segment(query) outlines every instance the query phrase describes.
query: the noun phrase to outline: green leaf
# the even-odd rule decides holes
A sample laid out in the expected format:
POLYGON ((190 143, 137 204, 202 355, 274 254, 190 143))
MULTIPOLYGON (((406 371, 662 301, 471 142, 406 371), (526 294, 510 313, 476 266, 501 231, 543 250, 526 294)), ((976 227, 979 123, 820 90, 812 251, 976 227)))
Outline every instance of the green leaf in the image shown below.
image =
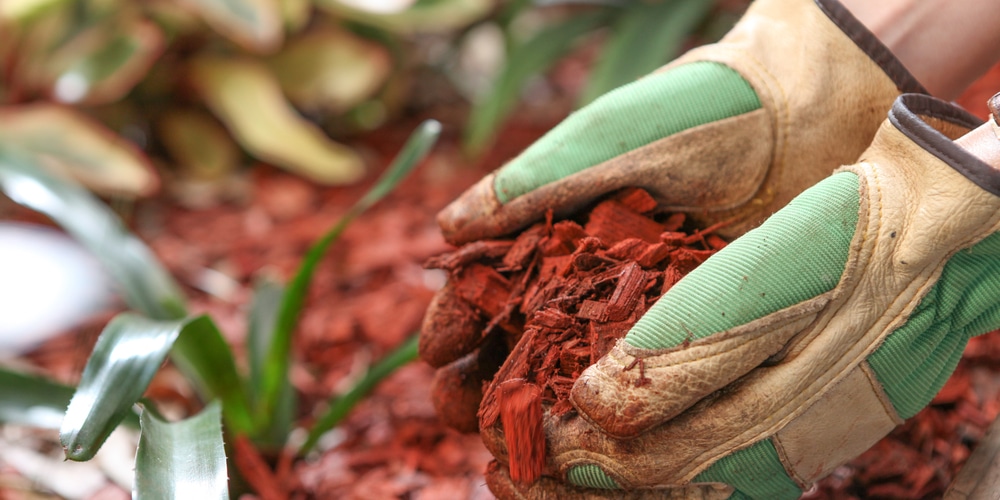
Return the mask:
POLYGON ((316 267, 329 247, 353 220, 391 191, 428 153, 440 134, 440 123, 433 120, 427 120, 421 124, 411 136, 393 162, 376 183, 374 187, 352 206, 348 211, 326 234, 312 246, 303 259, 283 298, 275 330, 264 367, 259 404, 256 409, 258 420, 268 421, 279 401, 281 389, 286 384, 292 340, 309 286, 316 267))
POLYGON ((156 321, 130 313, 121 313, 105 327, 85 367, 81 381, 69 404, 60 432, 60 439, 70 460, 89 460, 142 395, 170 352, 180 370, 188 376, 205 399, 221 398, 228 422, 234 432, 248 432, 251 428, 248 408, 229 348, 209 318, 204 316, 189 320, 169 321, 156 321))
POLYGON ((263 279, 255 285, 248 324, 247 345, 249 371, 248 386, 251 397, 259 393, 262 383, 264 368, 272 341, 279 312, 285 292, 283 286, 278 282, 268 279, 263 279))
MULTIPOLYGON (((263 374, 276 329, 275 327, 285 290, 279 283, 265 279, 255 285, 253 301, 251 305, 247 343, 249 370, 250 374, 246 390, 252 404, 257 404, 261 398, 263 374)), ((296 391, 286 376, 278 393, 278 400, 272 415, 262 428, 256 429, 254 440, 259 447, 266 450, 279 450, 285 443, 294 423, 295 411, 298 406, 296 391)))
POLYGON ((186 321, 171 351, 171 360, 193 384, 204 401, 219 399, 222 405, 224 419, 229 431, 240 434, 253 433, 255 428, 243 382, 237 369, 231 348, 209 316, 201 316, 186 321))
POLYGON ((108 195, 144 196, 152 193, 160 183, 151 163, 134 145, 118 136, 102 124, 92 120, 74 109, 49 103, 37 103, 28 105, 0 107, 0 146, 20 152, 34 163, 33 168, 42 168, 55 175, 76 180, 91 190, 108 195))
POLYGON ((584 105, 605 93, 651 72, 677 56, 684 42, 706 17, 714 3, 706 0, 674 0, 658 2, 634 2, 625 9, 616 22, 612 36, 605 46, 598 63, 589 78, 579 104, 584 105))
POLYGON ((90 193, 75 184, 52 177, 43 170, 38 156, 17 155, 0 143, 0 187, 10 199, 50 217, 68 233, 82 243, 102 263, 121 289, 123 299, 133 308, 154 319, 179 319, 186 314, 185 299, 178 286, 146 245, 128 231, 115 214, 90 193))
POLYGON ((395 350, 369 369, 367 373, 344 394, 333 399, 325 413, 319 418, 310 431, 307 439, 299 451, 300 455, 306 454, 315 446, 322 435, 340 422, 360 400, 366 396, 378 383, 392 373, 398 368, 418 358, 418 335, 414 335, 395 350))
POLYGON ((447 33, 466 26, 488 15, 493 6, 493 0, 442 0, 430 2, 419 2, 400 12, 382 13, 350 6, 338 0, 316 0, 316 5, 340 18, 356 22, 399 34, 430 33, 447 33))
POLYGON ((184 325, 183 321, 156 321, 128 313, 124 313, 115 317, 106 327, 99 338, 84 370, 80 383, 69 404, 60 431, 60 440, 65 449, 67 458, 78 461, 89 460, 139 399, 165 359, 171 347, 184 325))
POLYGON ((281 8, 276 0, 182 0, 185 4, 205 20, 212 28, 249 51, 260 53, 268 53, 276 49, 281 45, 283 37, 283 22, 281 8))
POLYGON ((274 74, 260 62, 246 59, 200 57, 191 65, 191 78, 212 111, 226 126, 240 144, 256 157, 324 184, 339 184, 355 182, 365 173, 362 159, 351 148, 331 140, 322 130, 299 115, 285 98, 274 74))
POLYGON ((141 416, 141 431, 136 459, 136 468, 133 498, 137 500, 150 500, 225 499, 229 499, 225 450, 220 422, 220 410, 218 404, 212 403, 196 416, 174 423, 168 423, 154 415, 150 408, 143 409, 141 416))
POLYGON ((73 394, 74 388, 46 379, 0 368, 0 422, 52 429, 58 429, 61 424, 65 410, 73 394))
POLYGON ((110 103, 123 97, 143 78, 165 47, 164 35, 158 26, 151 21, 118 19, 114 22, 95 26, 83 31, 47 57, 44 63, 49 73, 48 90, 55 99, 64 103, 93 105, 110 103))
POLYGON ((570 50, 578 39, 600 25, 607 15, 602 11, 578 15, 561 22, 548 26, 527 41, 511 49, 505 65, 491 91, 473 107, 466 130, 465 147, 472 154, 480 154, 492 139, 493 135, 503 120, 515 105, 525 83, 532 77, 545 70, 570 50))

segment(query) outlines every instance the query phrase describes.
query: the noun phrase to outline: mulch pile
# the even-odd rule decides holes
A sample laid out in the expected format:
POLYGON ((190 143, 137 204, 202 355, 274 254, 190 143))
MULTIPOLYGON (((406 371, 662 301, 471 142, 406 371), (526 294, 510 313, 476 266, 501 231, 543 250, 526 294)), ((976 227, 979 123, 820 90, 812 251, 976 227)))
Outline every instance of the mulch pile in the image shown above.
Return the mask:
POLYGON ((485 322, 484 335, 503 333, 514 348, 486 389, 479 413, 481 427, 492 427, 502 416, 514 480, 531 482, 540 474, 545 452, 541 431, 542 403, 550 407, 548 412, 557 417, 573 412, 568 395, 580 373, 601 358, 673 284, 726 244, 714 231, 718 226, 698 231, 685 227, 685 214, 653 215, 658 203, 645 190, 628 188, 599 203, 577 220, 553 221, 551 216, 520 233, 515 240, 485 240, 471 243, 451 253, 430 260, 427 267, 448 270, 454 293, 473 308, 463 308, 445 317, 459 323, 485 322), (486 316, 482 318, 455 319, 460 314, 486 316))
MULTIPOLYGON (((515 346, 485 390, 479 417, 484 428, 495 425, 502 412, 514 479, 530 481, 539 474, 544 454, 544 440, 533 437, 541 434, 541 403, 549 407, 550 414, 561 417, 574 411, 568 400, 573 383, 583 370, 603 356, 662 294, 726 243, 712 232, 716 227, 696 231, 685 225, 685 214, 655 215, 656 201, 642 189, 626 189, 601 202, 576 220, 553 221, 551 216, 520 233, 515 240, 481 240, 429 261, 428 267, 448 270, 455 294, 473 307, 459 303, 445 317, 456 323, 485 322, 484 335, 506 335, 506 344, 515 346), (484 315, 462 320, 461 315, 484 315)), ((436 391, 437 408, 449 408, 462 401, 450 401, 457 393, 436 391)), ((446 344, 460 345, 464 338, 438 340, 446 344)))

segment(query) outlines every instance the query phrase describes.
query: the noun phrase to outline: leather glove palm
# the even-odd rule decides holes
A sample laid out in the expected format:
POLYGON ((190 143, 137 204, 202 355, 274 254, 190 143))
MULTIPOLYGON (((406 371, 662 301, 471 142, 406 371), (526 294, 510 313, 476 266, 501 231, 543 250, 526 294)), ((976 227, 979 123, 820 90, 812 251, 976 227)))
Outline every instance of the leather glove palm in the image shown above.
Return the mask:
MULTIPOLYGON (((650 488, 677 488, 672 493, 724 498, 796 498, 809 484, 861 452, 929 403, 954 369, 969 338, 1000 326, 1000 169, 1000 142, 995 121, 960 140, 965 150, 952 142, 979 121, 956 108, 927 96, 905 95, 898 100, 859 163, 842 169, 805 192, 759 227, 731 243, 670 289, 611 352, 579 377, 570 398, 579 415, 566 419, 547 418, 544 425, 549 452, 545 479, 524 488, 512 483, 503 466, 492 467, 487 481, 501 498, 599 497, 601 489, 629 488, 636 499, 652 495, 650 488), (645 383, 636 384, 642 364, 645 383)), ((502 463, 506 460, 502 429, 487 424, 483 440, 502 463)))

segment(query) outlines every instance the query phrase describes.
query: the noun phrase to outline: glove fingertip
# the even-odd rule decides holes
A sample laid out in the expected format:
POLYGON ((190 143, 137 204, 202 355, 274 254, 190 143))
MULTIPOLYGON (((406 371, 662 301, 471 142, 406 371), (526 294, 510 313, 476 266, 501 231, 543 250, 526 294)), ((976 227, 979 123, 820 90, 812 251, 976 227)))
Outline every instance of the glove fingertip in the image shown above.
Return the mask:
POLYGON ((502 230, 494 227, 490 224, 490 217, 498 211, 502 205, 496 194, 494 186, 495 174, 489 174, 483 178, 467 190, 458 198, 442 210, 436 218, 446 241, 454 245, 459 245, 472 241, 502 234, 502 230))
POLYGON ((468 302, 457 295, 453 287, 449 284, 436 293, 426 311, 421 328, 418 346, 419 357, 435 368, 439 368, 455 361, 473 351, 482 341, 482 332, 485 324, 481 317, 468 302))

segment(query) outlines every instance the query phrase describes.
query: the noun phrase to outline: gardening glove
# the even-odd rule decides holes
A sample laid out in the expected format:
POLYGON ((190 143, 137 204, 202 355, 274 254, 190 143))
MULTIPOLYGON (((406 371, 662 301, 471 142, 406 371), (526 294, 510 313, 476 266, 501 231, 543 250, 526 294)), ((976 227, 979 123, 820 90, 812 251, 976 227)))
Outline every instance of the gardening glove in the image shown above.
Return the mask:
MULTIPOLYGON (((870 141, 898 93, 925 91, 883 44, 835 0, 758 0, 720 42, 693 50, 653 74, 611 92, 570 116, 514 159, 479 182, 441 212, 438 219, 447 240, 455 245, 508 234, 538 220, 551 208, 557 216, 570 214, 600 195, 628 186, 641 187, 653 194, 663 210, 687 212, 702 228, 723 220, 731 222, 717 233, 732 238, 756 225, 803 190, 829 175, 836 166, 855 161, 870 141)), ((495 359, 479 360, 472 352, 483 341, 482 328, 487 322, 454 322, 446 311, 454 311, 456 298, 450 287, 445 287, 430 307, 420 341, 421 357, 437 368, 467 356, 462 362, 439 373, 437 385, 476 393, 460 399, 475 401, 481 397, 481 381, 495 370, 495 359)), ((474 410, 451 403, 438 406, 445 421, 469 431, 476 428, 474 410)))
POLYGON ((858 164, 845 167, 806 191, 756 229, 735 240, 672 287, 606 356, 584 371, 574 384, 570 399, 578 413, 562 418, 545 415, 543 428, 548 449, 541 481, 521 485, 511 480, 505 435, 520 432, 483 420, 483 440, 501 463, 490 466, 487 483, 499 498, 651 498, 654 494, 716 498, 796 498, 813 482, 865 450, 930 402, 954 369, 969 338, 1000 327, 1000 132, 996 107, 992 121, 960 139, 978 120, 948 103, 916 94, 900 96, 858 164))

